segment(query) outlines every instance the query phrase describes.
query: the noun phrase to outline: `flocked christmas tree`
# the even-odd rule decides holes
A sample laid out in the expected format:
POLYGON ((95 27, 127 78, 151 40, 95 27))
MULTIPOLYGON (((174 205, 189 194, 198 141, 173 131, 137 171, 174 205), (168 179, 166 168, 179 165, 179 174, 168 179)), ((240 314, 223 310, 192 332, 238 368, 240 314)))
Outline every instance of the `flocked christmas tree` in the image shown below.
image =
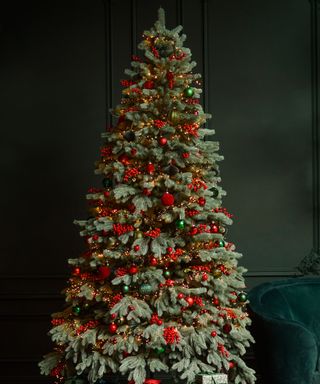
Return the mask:
POLYGON ((103 187, 90 189, 88 195, 91 217, 77 222, 88 247, 80 257, 69 260, 73 270, 65 291, 66 307, 62 312, 53 314, 51 336, 56 348, 40 363, 42 373, 54 376, 58 382, 67 382, 72 377, 82 377, 94 384, 109 373, 126 375, 132 383, 141 384, 156 371, 164 371, 185 383, 194 383, 197 375, 205 373, 227 373, 231 383, 255 383, 254 371, 247 366, 241 357, 252 338, 246 327, 250 322, 246 309, 246 299, 243 273, 247 270, 237 265, 241 254, 235 252, 235 245, 226 239, 226 227, 232 223, 231 216, 223 206, 221 198, 225 193, 220 185, 218 143, 204 138, 214 132, 202 126, 210 116, 204 112, 200 103, 200 75, 191 72, 197 63, 191 60, 191 51, 183 46, 186 35, 180 35, 182 26, 169 30, 165 28, 164 11, 159 9, 159 18, 154 27, 144 33, 139 47, 143 52, 143 57, 132 57, 131 69, 124 71, 129 78, 121 82, 124 88, 121 103, 112 112, 115 119, 114 126, 102 135, 104 141, 95 171, 101 178, 103 187))

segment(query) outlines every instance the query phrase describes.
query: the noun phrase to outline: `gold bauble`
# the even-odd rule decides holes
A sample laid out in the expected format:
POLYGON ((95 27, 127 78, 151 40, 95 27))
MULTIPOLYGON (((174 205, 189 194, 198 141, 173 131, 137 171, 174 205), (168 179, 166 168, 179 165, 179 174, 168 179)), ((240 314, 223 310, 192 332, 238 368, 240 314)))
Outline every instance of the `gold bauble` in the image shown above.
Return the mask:
POLYGON ((214 278, 219 278, 223 275, 222 274, 221 270, 215 270, 213 273, 214 278))
POLYGON ((135 233, 135 239, 139 239, 143 237, 143 233, 139 230, 138 229, 135 233))
POLYGON ((124 324, 126 320, 124 317, 120 317, 118 321, 119 324, 124 324))
POLYGON ((112 237, 110 237, 107 242, 107 246, 109 247, 113 247, 116 243, 116 239, 112 237))
POLYGON ((168 117, 170 121, 174 124, 178 124, 180 121, 180 114, 177 110, 173 110, 169 112, 169 116, 168 117))

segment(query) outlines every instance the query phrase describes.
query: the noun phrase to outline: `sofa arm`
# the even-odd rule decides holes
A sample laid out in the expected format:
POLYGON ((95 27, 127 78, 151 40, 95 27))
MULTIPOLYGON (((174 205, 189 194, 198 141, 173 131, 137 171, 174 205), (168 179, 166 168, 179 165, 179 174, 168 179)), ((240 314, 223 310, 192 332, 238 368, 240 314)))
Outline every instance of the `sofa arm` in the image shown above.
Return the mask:
POLYGON ((256 347, 258 362, 265 382, 275 384, 312 384, 313 380, 313 376, 316 370, 319 354, 316 340, 314 335, 300 323, 287 320, 274 319, 269 317, 265 318, 254 314, 253 321, 253 332, 257 342, 256 347))

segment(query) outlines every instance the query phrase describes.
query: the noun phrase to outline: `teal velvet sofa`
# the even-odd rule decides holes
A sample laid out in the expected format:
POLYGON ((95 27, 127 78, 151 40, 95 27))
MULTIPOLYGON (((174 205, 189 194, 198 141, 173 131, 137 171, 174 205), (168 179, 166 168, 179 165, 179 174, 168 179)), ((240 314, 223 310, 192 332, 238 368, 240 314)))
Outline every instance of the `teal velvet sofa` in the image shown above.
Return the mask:
POLYGON ((256 340, 255 350, 257 362, 262 378, 262 384, 320 384, 320 277, 295 277, 289 279, 262 284, 254 288, 248 293, 249 309, 253 321, 252 326, 252 332, 256 340))

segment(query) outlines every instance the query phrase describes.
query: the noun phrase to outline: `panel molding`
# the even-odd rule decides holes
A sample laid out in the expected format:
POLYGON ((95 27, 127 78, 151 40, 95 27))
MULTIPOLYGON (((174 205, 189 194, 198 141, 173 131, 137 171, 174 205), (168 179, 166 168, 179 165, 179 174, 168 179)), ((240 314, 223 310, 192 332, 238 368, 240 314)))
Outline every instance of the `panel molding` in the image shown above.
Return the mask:
POLYGON ((104 25, 105 31, 104 29, 105 39, 105 64, 106 72, 105 70, 106 94, 106 121, 107 127, 111 126, 112 122, 112 118, 110 114, 110 110, 113 104, 112 79, 113 70, 112 65, 112 51, 113 47, 112 40, 112 13, 111 0, 103 0, 104 8, 104 25))
POLYGON ((311 59, 311 112, 312 152, 312 178, 313 232, 313 244, 310 253, 302 260, 298 266, 298 269, 305 274, 320 274, 320 174, 319 176, 320 167, 319 158, 320 160, 319 149, 319 4, 320 4, 319 0, 309 0, 310 4, 310 21, 311 59))
POLYGON ((208 49, 209 51, 208 38, 208 0, 202 0, 202 36, 203 66, 203 81, 202 85, 203 91, 203 104, 205 113, 208 113, 209 99, 209 91, 208 93, 209 85, 209 75, 208 71, 209 65, 209 54, 208 49))

